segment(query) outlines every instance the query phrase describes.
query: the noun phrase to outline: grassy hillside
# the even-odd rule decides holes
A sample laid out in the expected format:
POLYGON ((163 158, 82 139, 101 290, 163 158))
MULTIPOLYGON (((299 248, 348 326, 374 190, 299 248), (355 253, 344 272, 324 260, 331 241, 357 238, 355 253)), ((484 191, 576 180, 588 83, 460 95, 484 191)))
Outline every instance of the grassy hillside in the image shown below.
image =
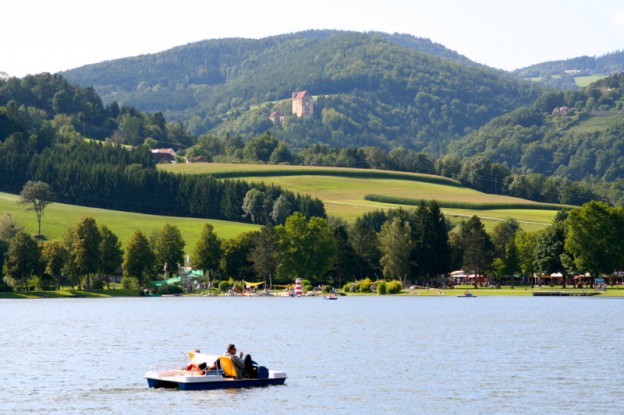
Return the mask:
MULTIPOLYGON (((139 214, 54 203, 45 209, 42 225, 42 233, 49 239, 62 240, 68 229, 73 226, 80 217, 89 216, 94 217, 99 225, 103 224, 110 228, 120 239, 123 246, 134 231, 139 230, 147 234, 153 230, 162 228, 167 223, 178 226, 186 243, 186 251, 191 252, 205 223, 211 223, 214 227, 217 234, 224 239, 230 238, 240 233, 260 229, 255 225, 224 221, 173 217, 139 214)), ((0 193, 0 215, 9 212, 24 227, 31 233, 37 233, 37 222, 35 212, 25 212, 23 206, 17 204, 19 197, 11 194, 0 193)))
POLYGON ((501 209, 468 209, 444 208, 443 212, 451 218, 461 218, 475 214, 492 223, 505 218, 513 217, 522 222, 525 229, 531 230, 545 227, 551 223, 556 211, 547 209, 503 209, 502 204, 518 203, 540 206, 538 203, 512 197, 486 194, 462 186, 452 180, 435 176, 372 170, 311 167, 240 164, 197 163, 193 164, 159 165, 159 169, 182 174, 210 174, 235 176, 244 180, 278 184, 284 188, 294 192, 305 193, 320 198, 325 205, 328 215, 340 217, 350 221, 366 212, 379 209, 395 208, 399 206, 410 208, 406 205, 376 202, 364 199, 367 194, 379 194, 396 197, 454 202, 501 204, 501 209), (432 182, 435 177, 441 182, 432 182), (364 173, 370 177, 360 177, 364 173))

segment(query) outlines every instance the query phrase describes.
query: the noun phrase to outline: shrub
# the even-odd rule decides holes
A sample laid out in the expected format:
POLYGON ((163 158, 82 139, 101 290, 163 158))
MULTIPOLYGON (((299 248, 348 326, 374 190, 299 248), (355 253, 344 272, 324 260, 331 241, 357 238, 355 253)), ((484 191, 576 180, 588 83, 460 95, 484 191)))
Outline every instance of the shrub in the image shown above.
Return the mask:
POLYGON ((326 293, 331 293, 332 291, 332 287, 329 285, 324 285, 322 291, 323 293, 328 294, 326 293))
POLYGON ((123 276, 121 280, 121 284, 122 288, 127 289, 138 289, 139 287, 138 281, 135 277, 129 276, 123 276))
POLYGON ((97 278, 93 280, 91 288, 95 290, 100 290, 104 289, 104 282, 102 278, 97 278))
POLYGON ((223 292, 227 292, 230 288, 231 286, 229 282, 230 281, 223 281, 219 282, 218 286, 219 290, 223 292))
POLYGON ((349 283, 348 283, 343 286, 343 291, 346 292, 359 292, 359 285, 353 282, 349 283))
POLYGON ((183 290, 180 286, 173 284, 171 285, 162 285, 157 288, 157 293, 162 294, 178 294, 183 292, 183 290))
POLYGON ((385 295, 387 292, 387 285, 385 281, 382 281, 377 284, 377 293, 380 295, 385 295))
POLYGON ((388 282, 387 285, 387 293, 390 294, 396 294, 400 293, 401 289, 401 282, 399 281, 393 280, 395 281, 388 282))
POLYGON ((357 281, 357 283, 359 286, 359 292, 371 292, 371 288, 372 282, 370 278, 368 276, 367 278, 357 281))
POLYGON ((307 292, 314 291, 314 287, 313 286, 308 284, 309 285, 304 285, 303 288, 304 292, 307 292))

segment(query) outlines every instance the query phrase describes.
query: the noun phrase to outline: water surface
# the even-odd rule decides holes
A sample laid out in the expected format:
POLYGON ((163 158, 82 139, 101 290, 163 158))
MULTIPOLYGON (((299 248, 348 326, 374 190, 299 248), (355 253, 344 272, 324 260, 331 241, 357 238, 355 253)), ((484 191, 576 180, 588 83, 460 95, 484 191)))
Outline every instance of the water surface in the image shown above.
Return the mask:
POLYGON ((341 297, 337 302, 315 298, 161 298, 0 300, 1 321, 0 347, 3 362, 0 366, 0 413, 41 414, 192 414, 200 413, 347 414, 622 414, 624 410, 620 392, 624 379, 621 363, 624 300, 616 298, 452 297, 341 297), (285 386, 238 390, 184 392, 148 389, 143 376, 147 370, 185 364, 184 351, 200 348, 203 352, 221 353, 230 341, 268 367, 286 371, 289 377, 285 386))

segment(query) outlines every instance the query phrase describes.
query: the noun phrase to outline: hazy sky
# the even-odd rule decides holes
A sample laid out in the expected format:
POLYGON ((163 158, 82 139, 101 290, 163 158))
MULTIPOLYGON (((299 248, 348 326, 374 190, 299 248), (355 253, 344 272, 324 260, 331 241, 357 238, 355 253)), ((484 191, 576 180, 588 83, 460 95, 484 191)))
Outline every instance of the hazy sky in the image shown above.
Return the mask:
POLYGON ((462 54, 475 61, 498 68, 510 70, 549 60, 564 59, 584 55, 593 56, 624 49, 624 1, 618 0, 312 0, 304 1, 206 0, 3 0, 0 9, 0 70, 14 76, 43 72, 54 72, 101 61, 165 50, 172 47, 206 39, 233 37, 257 38, 312 29, 333 29, 406 33, 430 39, 462 54))

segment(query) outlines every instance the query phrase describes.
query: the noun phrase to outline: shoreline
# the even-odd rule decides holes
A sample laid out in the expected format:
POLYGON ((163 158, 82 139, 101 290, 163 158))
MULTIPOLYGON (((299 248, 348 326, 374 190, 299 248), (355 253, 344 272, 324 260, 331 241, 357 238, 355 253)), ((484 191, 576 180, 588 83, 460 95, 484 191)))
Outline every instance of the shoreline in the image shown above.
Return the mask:
MULTIPOLYGON (((439 289, 433 288, 429 289, 423 288, 404 290, 397 294, 387 294, 382 296, 389 297, 454 297, 468 291, 477 296, 538 296, 542 297, 557 296, 585 297, 589 296, 596 297, 624 297, 624 286, 608 287, 605 292, 598 292, 594 289, 588 288, 564 288, 560 286, 532 287, 517 286, 513 288, 507 286, 499 288, 475 288, 471 286, 458 286, 454 288, 439 289)), ((138 290, 117 289, 88 291, 76 290, 39 291, 21 292, 0 292, 0 299, 69 299, 92 298, 114 298, 118 297, 131 298, 152 298, 141 296, 138 290)), ((200 291, 198 292, 176 295, 176 297, 228 297, 227 294, 200 291)), ((367 293, 361 293, 344 293, 348 297, 359 296, 381 296, 375 292, 367 293)), ((323 297, 323 293, 304 294, 304 297, 323 297)), ((270 297, 280 297, 280 291, 274 291, 270 297)))

